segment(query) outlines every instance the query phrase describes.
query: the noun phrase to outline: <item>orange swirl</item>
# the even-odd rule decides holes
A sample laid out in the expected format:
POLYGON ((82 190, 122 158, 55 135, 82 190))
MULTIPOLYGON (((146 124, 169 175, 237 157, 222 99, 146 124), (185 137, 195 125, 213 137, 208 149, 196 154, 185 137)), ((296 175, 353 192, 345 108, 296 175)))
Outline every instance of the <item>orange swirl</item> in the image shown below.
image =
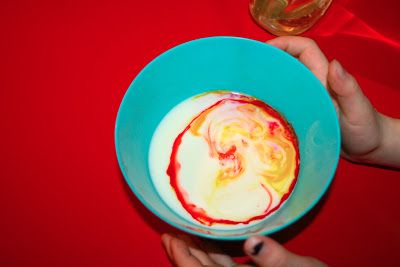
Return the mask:
MULTIPOLYGON (((263 218, 279 208, 293 189, 298 174, 299 158, 297 139, 291 127, 280 114, 261 101, 244 95, 220 93, 223 98, 198 114, 176 138, 173 147, 167 172, 170 178, 170 182, 180 202, 193 218, 206 225, 211 225, 215 223, 230 224, 246 223, 263 218), (178 156, 182 142, 189 135, 204 140, 208 148, 210 158, 218 161, 219 168, 213 180, 213 184, 209 194, 205 197, 207 205, 195 203, 191 200, 190 195, 181 185, 180 179, 188 179, 179 175, 180 165, 178 161, 178 156), (237 219, 223 216, 224 211, 217 211, 213 207, 223 191, 234 183, 249 187, 257 185, 265 191, 264 197, 269 199, 264 201, 265 207, 259 214, 253 214, 249 217, 237 219)), ((232 200, 240 203, 240 199, 232 199, 232 200)))

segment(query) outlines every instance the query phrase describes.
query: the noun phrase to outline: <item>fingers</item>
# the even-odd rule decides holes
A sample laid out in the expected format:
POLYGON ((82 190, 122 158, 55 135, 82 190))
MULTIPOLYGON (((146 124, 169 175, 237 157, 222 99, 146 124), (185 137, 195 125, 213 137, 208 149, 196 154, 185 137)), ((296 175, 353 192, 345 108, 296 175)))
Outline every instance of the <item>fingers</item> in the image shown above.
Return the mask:
POLYGON ((234 260, 228 255, 223 252, 219 247, 215 246, 215 244, 210 241, 206 240, 202 242, 202 247, 208 254, 211 259, 216 263, 221 265, 225 267, 228 267, 237 266, 234 260))
POLYGON ((182 240, 175 238, 171 241, 171 249, 172 257, 174 261, 178 267, 202 267, 203 265, 199 259, 192 255, 186 243, 182 240))
POLYGON ((320 81, 326 88, 327 85, 327 76, 329 63, 325 56, 314 41, 308 38, 303 37, 289 36, 283 36, 267 41, 267 43, 285 51, 295 57, 299 59, 320 81))
POLYGON ((162 234, 162 241, 165 248, 171 261, 178 267, 203 267, 203 265, 196 257, 192 255, 186 243, 182 240, 172 236, 168 234, 162 234))
POLYGON ((214 246, 209 242, 205 243, 204 247, 205 251, 197 245, 192 238, 186 235, 180 234, 176 236, 169 234, 163 234, 161 238, 165 249, 168 255, 172 262, 176 264, 178 267, 183 266, 187 267, 210 266, 219 266, 228 267, 235 266, 236 264, 231 257, 222 253, 219 249, 214 246))
POLYGON ((258 266, 263 267, 286 267, 290 266, 307 267, 321 267, 326 265, 319 261, 313 258, 299 256, 292 253, 286 250, 285 248, 275 241, 267 237, 259 236, 253 236, 246 241, 244 245, 244 251, 258 266))
POLYGON ((289 252, 278 244, 269 239, 265 237, 258 236, 254 236, 249 238, 244 245, 244 250, 246 254, 250 256, 255 263, 261 267, 266 267, 270 266, 277 267, 281 267, 288 266, 289 260, 291 256, 289 252))
POLYGON ((194 242, 192 238, 187 235, 179 234, 178 233, 178 238, 185 242, 186 244, 189 249, 190 254, 194 256, 196 258, 204 265, 215 265, 215 263, 206 252, 199 248, 199 246, 194 242))
POLYGON ((171 245, 171 241, 173 237, 169 234, 164 234, 166 233, 162 234, 161 238, 163 245, 163 246, 167 253, 168 257, 172 260, 171 245))

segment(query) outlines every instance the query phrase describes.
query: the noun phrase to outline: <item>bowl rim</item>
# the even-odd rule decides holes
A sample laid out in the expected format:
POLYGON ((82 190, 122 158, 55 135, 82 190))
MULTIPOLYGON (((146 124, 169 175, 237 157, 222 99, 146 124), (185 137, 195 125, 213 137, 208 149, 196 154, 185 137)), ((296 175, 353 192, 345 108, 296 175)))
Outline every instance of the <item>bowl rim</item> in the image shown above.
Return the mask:
MULTIPOLYGON (((176 228, 190 234, 210 239, 225 241, 239 241, 244 240, 254 234, 248 233, 237 235, 225 236, 221 236, 195 231, 172 221, 160 214, 139 194, 130 180, 123 162, 120 147, 120 143, 118 137, 118 130, 120 127, 120 121, 121 111, 127 100, 128 91, 133 87, 138 79, 148 71, 146 71, 150 66, 155 64, 166 55, 173 52, 178 49, 200 42, 206 42, 210 40, 221 40, 228 39, 236 41, 243 41, 248 43, 251 45, 258 45, 262 44, 267 46, 271 49, 278 53, 280 53, 290 61, 295 61, 299 68, 303 68, 307 72, 311 73, 314 78, 324 87, 309 69, 296 59, 289 54, 275 47, 260 41, 242 37, 232 36, 210 36, 187 41, 170 48, 158 55, 154 58, 142 68, 130 84, 128 88, 125 92, 122 100, 119 106, 115 122, 114 135, 115 148, 118 164, 126 182, 137 199, 150 211, 159 219, 176 228)), ((334 178, 338 166, 341 147, 341 135, 338 115, 332 101, 330 101, 330 109, 335 113, 335 129, 338 140, 335 150, 335 160, 330 174, 321 192, 304 210, 287 222, 272 229, 258 232, 259 235, 270 235, 290 226, 299 220, 312 210, 327 192, 334 178)), ((189 222, 174 211, 166 204, 165 204, 171 212, 173 212, 183 220, 189 222)), ((322 94, 323 94, 330 99, 332 99, 326 89, 322 94)), ((153 188, 158 195, 162 199, 158 192, 154 187, 154 184, 152 183, 153 188)))

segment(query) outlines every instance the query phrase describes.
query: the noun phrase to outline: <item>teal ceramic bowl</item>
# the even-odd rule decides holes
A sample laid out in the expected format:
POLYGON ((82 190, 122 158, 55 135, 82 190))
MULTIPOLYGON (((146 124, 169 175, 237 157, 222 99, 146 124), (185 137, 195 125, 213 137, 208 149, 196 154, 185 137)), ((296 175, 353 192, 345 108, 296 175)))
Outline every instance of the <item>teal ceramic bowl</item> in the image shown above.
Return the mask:
POLYGON ((321 199, 332 181, 338 161, 340 149, 340 130, 337 115, 329 94, 313 74, 297 60, 286 53, 264 43, 248 39, 232 37, 210 37, 185 43, 166 51, 147 65, 134 80, 127 91, 120 106, 115 126, 115 144, 119 164, 126 181, 139 200, 158 217, 173 226, 189 233, 213 239, 232 240, 242 240, 253 234, 267 235, 284 228, 293 223, 307 213, 321 199), (206 92, 220 89, 229 90, 253 96, 265 102, 283 114, 292 125, 298 137, 300 154, 300 170, 297 183, 290 197, 278 211, 261 222, 244 228, 233 230, 215 230, 195 224, 180 216, 164 203, 153 185, 148 166, 148 156, 151 139, 156 128, 165 115, 175 106, 187 98, 206 92))

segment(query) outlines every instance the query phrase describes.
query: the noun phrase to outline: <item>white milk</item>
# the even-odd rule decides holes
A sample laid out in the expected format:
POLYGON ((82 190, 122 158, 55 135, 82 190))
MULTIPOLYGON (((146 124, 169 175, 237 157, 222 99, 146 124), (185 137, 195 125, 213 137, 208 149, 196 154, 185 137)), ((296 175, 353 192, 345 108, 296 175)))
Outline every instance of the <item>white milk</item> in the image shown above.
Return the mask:
MULTIPOLYGON (((264 150, 280 159, 278 165, 268 158, 255 156, 259 151, 259 140, 256 136, 251 139, 241 136, 224 136, 217 126, 223 123, 230 125, 240 125, 235 122, 236 118, 250 121, 248 117, 242 115, 238 110, 239 103, 229 102, 214 110, 208 114, 203 125, 212 125, 216 132, 212 133, 219 140, 234 140, 237 148, 237 154, 241 157, 244 168, 239 177, 228 181, 222 180, 221 185, 217 186, 216 177, 221 171, 221 166, 230 167, 221 164, 221 160, 217 157, 210 157, 212 153, 206 139, 202 135, 198 136, 186 132, 179 147, 177 159, 180 164, 179 177, 180 186, 191 203, 205 210, 209 217, 237 222, 243 222, 249 219, 262 214, 267 208, 271 209, 277 206, 280 202, 282 195, 279 190, 287 190, 293 181, 296 167, 292 143, 286 140, 275 142, 262 140, 264 150), (272 172, 283 164, 292 164, 288 168, 290 174, 286 174, 284 181, 277 183, 266 183, 259 173, 272 172), (245 147, 241 143, 246 143, 245 147)), ((154 133, 150 146, 149 157, 150 173, 155 187, 161 197, 169 207, 186 219, 200 225, 204 225, 195 219, 183 207, 170 183, 170 178, 167 172, 173 145, 176 138, 200 113, 222 99, 232 98, 232 94, 227 92, 216 92, 202 95, 186 100, 174 107, 163 119, 154 133)), ((224 224, 216 223, 209 226, 216 229, 235 229, 248 226, 248 224, 224 224)), ((261 117, 271 122, 280 123, 272 117, 261 117)), ((208 128, 202 126, 198 132, 204 133, 208 128)), ((232 161, 226 160, 224 164, 233 164, 232 161)), ((264 136, 258 129, 255 133, 264 136)), ((225 142, 221 141, 219 145, 223 146, 225 142)), ((223 150, 217 144, 216 149, 223 150)), ((253 224, 260 220, 256 220, 249 223, 253 224)))

